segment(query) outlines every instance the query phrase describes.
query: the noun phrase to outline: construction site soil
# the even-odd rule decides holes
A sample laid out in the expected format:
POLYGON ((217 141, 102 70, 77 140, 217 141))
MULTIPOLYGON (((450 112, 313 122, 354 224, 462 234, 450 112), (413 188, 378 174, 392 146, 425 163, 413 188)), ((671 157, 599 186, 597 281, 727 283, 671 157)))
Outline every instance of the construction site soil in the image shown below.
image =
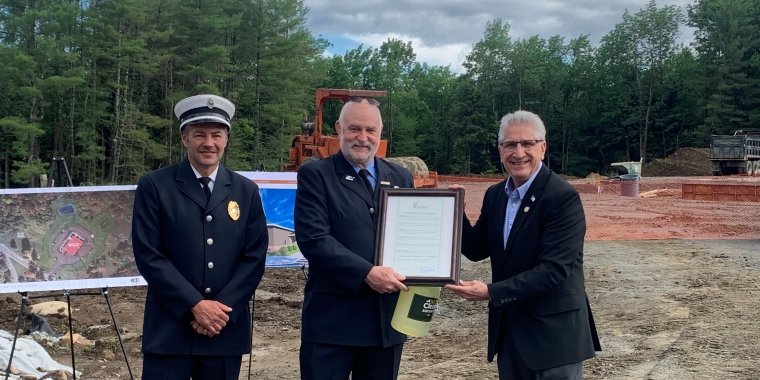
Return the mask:
MULTIPOLYGON (((707 159, 701 150, 680 150, 672 163, 655 161, 644 167, 638 197, 620 197, 620 184, 611 179, 570 179, 582 195, 588 228, 584 257, 587 290, 603 347, 596 358, 584 362, 584 379, 757 379, 760 375, 760 272, 760 203, 681 200, 680 184, 687 180, 714 181, 714 177, 680 178, 689 170, 709 169, 709 162, 691 163, 697 156, 707 159), (668 178, 652 178, 652 173, 660 173, 668 178)), ((441 296, 439 312, 434 318, 428 336, 410 339, 405 345, 399 379, 498 379, 496 365, 486 361, 486 302, 465 302, 444 289, 441 296)), ((252 357, 244 356, 240 379, 275 379, 298 379, 298 357, 304 273, 295 269, 268 269, 255 296, 255 328, 252 357)), ((82 379, 129 379, 129 373, 113 330, 93 327, 112 324, 103 296, 72 296, 73 330, 98 343, 94 346, 76 348, 75 360, 82 379)), ((139 379, 142 363, 140 348, 145 287, 111 288, 111 301, 117 322, 122 329, 133 377, 139 379)), ((479 214, 483 191, 495 181, 443 178, 440 188, 456 182, 466 186, 466 212, 473 221, 479 214)), ((8 294, 0 300, 0 328, 13 332, 19 309, 20 295, 8 294)), ((462 259, 462 278, 490 282, 489 261, 474 263, 462 259)), ((69 347, 55 345, 48 350, 59 363, 70 365, 69 347)), ((68 330, 66 317, 48 318, 54 331, 62 333, 68 330)), ((735 177, 736 181, 756 181, 760 178, 735 177)), ((31 323, 24 317, 24 330, 31 323)), ((58 300, 67 300, 58 292, 58 300)))

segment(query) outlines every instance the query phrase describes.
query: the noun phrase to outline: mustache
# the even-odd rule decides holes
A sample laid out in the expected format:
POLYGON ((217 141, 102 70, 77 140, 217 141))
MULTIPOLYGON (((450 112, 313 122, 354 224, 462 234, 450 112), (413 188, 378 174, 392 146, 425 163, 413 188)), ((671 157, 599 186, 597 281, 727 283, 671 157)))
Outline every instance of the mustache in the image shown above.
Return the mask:
POLYGON ((367 147, 372 148, 373 146, 374 145, 368 142, 368 141, 363 143, 358 141, 353 141, 350 143, 350 147, 367 147))

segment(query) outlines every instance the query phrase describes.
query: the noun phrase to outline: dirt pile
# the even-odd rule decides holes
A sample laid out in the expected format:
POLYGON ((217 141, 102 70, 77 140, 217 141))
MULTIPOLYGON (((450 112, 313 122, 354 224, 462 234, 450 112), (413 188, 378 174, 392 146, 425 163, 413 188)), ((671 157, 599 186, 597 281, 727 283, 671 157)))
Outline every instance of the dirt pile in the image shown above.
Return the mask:
POLYGON ((596 181, 599 180, 604 180, 608 178, 608 177, 605 176, 598 173, 593 172, 586 176, 586 178, 584 179, 596 181))
POLYGON ((691 176, 711 176, 712 174, 709 158, 709 148, 682 148, 671 155, 663 159, 655 159, 650 162, 643 165, 642 172, 642 176, 649 177, 691 176))

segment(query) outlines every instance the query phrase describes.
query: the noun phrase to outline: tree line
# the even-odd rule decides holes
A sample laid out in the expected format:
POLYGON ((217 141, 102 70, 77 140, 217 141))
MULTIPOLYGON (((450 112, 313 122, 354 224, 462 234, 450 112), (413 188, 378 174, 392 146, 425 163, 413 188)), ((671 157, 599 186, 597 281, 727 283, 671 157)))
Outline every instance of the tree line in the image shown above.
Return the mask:
MULTIPOLYGON (((0 87, 5 99, 0 111, 0 174, 5 188, 35 185, 37 175, 48 172, 52 157, 65 157, 75 185, 131 184, 148 171, 179 161, 184 153, 172 107, 185 96, 211 92, 231 99, 237 106, 225 164, 234 170, 277 169, 287 162, 291 138, 299 133, 304 111, 313 115, 316 87, 387 90, 389 95, 381 100, 389 156, 418 156, 440 174, 501 173, 496 144, 498 120, 505 114, 521 108, 538 113, 546 123, 549 148, 546 161, 555 172, 578 176, 610 172, 610 162, 648 160, 669 155, 681 147, 707 147, 710 134, 732 133, 736 129, 757 128, 760 121, 760 5, 756 0, 699 0, 685 9, 672 6, 658 7, 654 0, 634 13, 626 12, 596 47, 585 34, 567 41, 562 36, 511 38, 509 24, 499 19, 489 22, 458 73, 447 66, 431 66, 418 61, 410 42, 390 39, 377 48, 360 46, 341 55, 325 57, 329 42, 307 29, 308 8, 299 0, 0 0, 0 87), (688 46, 678 43, 687 26, 694 30, 694 43, 688 46)), ((324 111, 327 133, 337 117, 340 104, 329 104, 324 111)))

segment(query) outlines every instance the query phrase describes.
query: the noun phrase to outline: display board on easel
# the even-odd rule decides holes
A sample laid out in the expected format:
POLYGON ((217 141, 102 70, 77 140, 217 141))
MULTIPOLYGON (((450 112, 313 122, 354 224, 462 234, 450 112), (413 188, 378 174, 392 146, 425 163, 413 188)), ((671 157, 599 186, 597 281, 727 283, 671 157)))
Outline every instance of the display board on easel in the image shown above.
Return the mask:
MULTIPOLYGON (((131 242, 131 222, 135 186, 99 186, 95 187, 44 188, 0 190, 0 293, 85 289, 146 285, 145 280, 140 276, 134 261, 131 242)), ((306 263, 297 246, 293 226, 293 211, 295 199, 296 173, 240 172, 259 184, 265 211, 270 241, 266 263, 267 267, 285 267, 302 268, 306 263)))

